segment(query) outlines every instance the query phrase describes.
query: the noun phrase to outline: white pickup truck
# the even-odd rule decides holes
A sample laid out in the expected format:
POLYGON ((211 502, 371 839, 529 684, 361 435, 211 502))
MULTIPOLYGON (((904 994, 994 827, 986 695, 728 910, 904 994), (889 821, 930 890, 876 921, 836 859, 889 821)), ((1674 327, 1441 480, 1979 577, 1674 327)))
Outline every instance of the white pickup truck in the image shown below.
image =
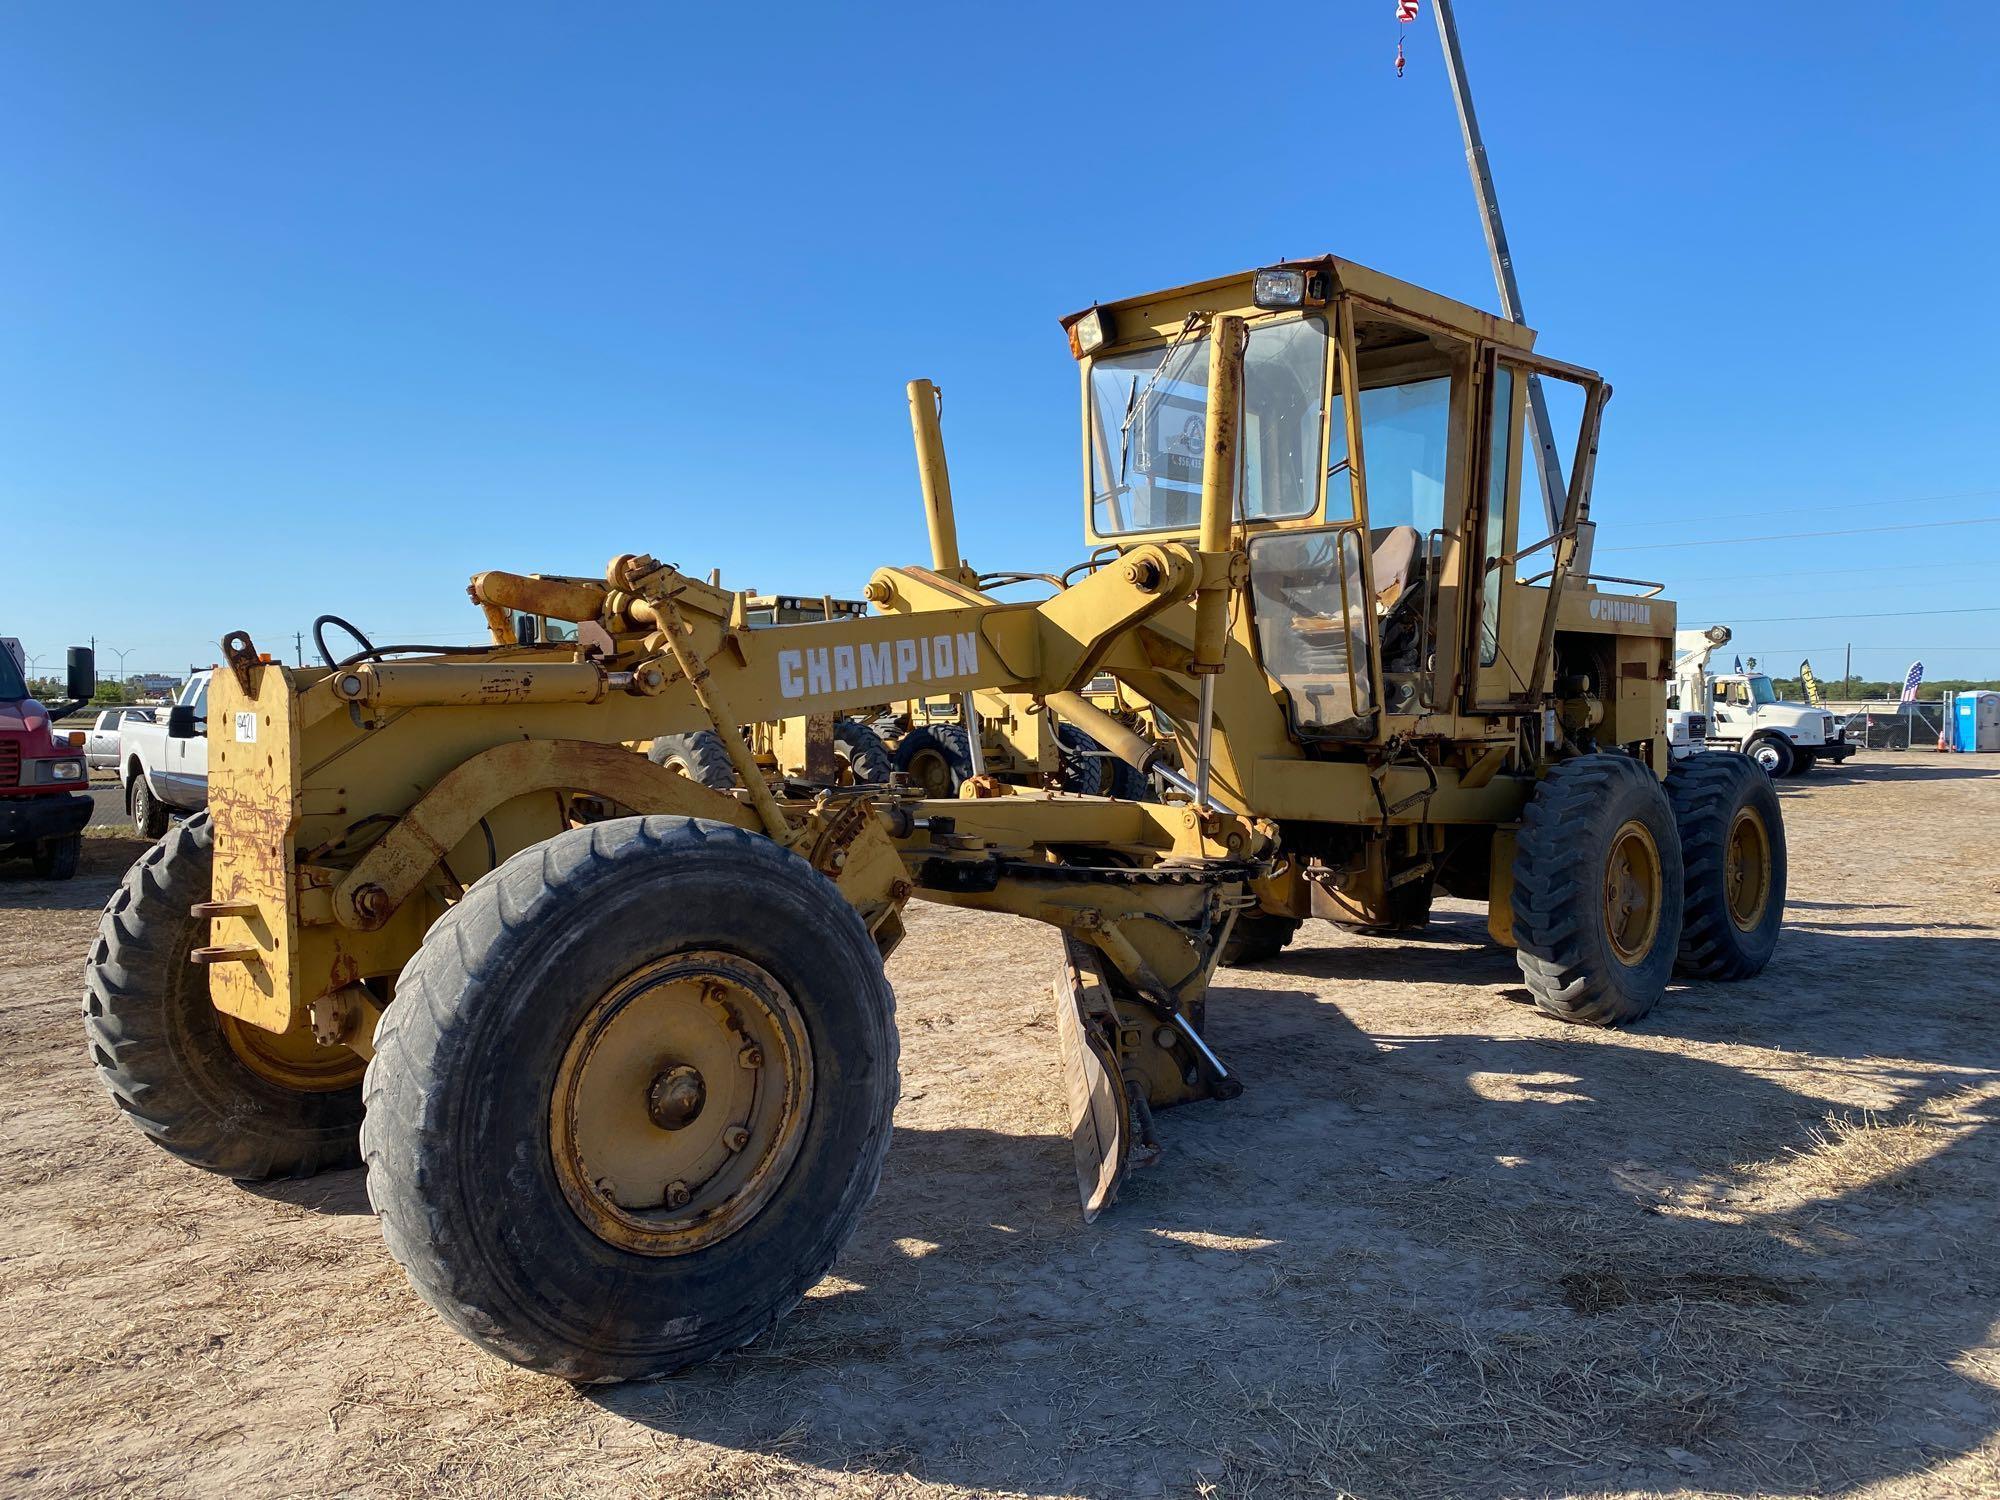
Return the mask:
POLYGON ((171 815, 202 811, 207 801, 208 747, 206 713, 210 672, 200 671, 188 678, 173 706, 153 722, 127 722, 121 727, 119 773, 128 812, 141 836, 155 840, 166 832, 171 815))

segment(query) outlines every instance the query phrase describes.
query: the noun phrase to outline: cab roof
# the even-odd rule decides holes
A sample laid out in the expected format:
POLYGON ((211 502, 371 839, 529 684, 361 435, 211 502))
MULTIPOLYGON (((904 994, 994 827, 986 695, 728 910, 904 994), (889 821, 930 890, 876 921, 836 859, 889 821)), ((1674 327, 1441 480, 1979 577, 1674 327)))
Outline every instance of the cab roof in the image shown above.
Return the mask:
MULTIPOLYGON (((1285 259, 1238 273, 1095 305, 1111 315, 1114 330, 1112 343, 1125 343, 1139 327, 1165 328, 1179 325, 1191 303, 1212 305, 1217 311, 1252 307, 1252 286, 1256 271, 1279 268, 1323 273, 1328 277, 1327 296, 1313 299, 1315 306, 1342 290, 1465 334, 1522 350, 1532 349, 1536 338, 1533 329, 1350 261, 1328 255, 1302 259, 1285 259)), ((1092 309, 1083 309, 1060 320, 1065 329, 1092 309)))

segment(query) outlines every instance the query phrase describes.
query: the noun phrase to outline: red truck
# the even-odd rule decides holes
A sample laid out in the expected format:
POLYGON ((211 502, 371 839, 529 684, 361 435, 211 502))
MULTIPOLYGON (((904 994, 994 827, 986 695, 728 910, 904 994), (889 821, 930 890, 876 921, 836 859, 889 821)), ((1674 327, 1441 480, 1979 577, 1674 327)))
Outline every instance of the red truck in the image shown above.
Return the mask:
POLYGON ((76 647, 68 652, 68 702, 48 708, 30 696, 20 661, 10 649, 0 649, 0 853, 30 856, 37 877, 63 879, 75 875, 82 851, 82 833, 92 811, 83 749, 55 731, 53 722, 88 701, 95 691, 94 655, 88 648, 76 647))

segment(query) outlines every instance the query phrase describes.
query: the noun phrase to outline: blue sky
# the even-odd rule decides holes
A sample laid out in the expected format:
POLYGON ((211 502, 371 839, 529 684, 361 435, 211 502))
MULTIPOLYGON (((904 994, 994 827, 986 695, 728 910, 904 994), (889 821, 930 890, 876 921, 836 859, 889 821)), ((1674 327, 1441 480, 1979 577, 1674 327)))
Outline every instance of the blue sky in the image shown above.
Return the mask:
MULTIPOLYGON (((472 639, 464 579, 479 567, 596 573, 612 553, 639 549, 758 588, 855 591, 875 565, 925 555, 901 385, 919 374, 942 383, 964 549, 980 567, 1055 568, 1082 555, 1075 373, 1055 318, 1083 304, 1327 249, 1489 307, 1496 303, 1427 7, 1397 80, 1392 0, 1341 0, 1303 11, 1190 5, 1008 7, 17 3, 0 6, 0 550, 0 628, 44 655, 93 634, 131 669, 186 667, 237 626, 275 650, 322 610, 348 614, 378 638, 472 639)), ((1730 620, 1745 652, 1835 675, 1847 641, 1860 674, 2000 675, 2000 378, 1996 372, 2000 23, 1990 5, 1461 3, 1460 22, 1532 322, 1546 352, 1602 369, 1614 384, 1597 484, 1601 570, 1664 578, 1690 624, 1730 620)))

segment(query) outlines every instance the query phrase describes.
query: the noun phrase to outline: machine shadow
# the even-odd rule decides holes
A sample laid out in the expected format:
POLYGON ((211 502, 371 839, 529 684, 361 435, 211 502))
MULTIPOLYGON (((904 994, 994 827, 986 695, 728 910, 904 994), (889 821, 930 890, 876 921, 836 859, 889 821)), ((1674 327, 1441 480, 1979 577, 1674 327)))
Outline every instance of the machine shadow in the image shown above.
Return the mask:
POLYGON ((0 857, 0 911, 82 911, 100 909, 107 903, 130 866, 151 846, 148 842, 134 837, 86 837, 78 873, 67 881, 36 878, 29 858, 0 857))
MULTIPOLYGON (((665 1382, 584 1391, 609 1413, 659 1431, 829 1469, 1055 1496, 1267 1490, 1489 1496, 1603 1486, 1821 1491, 1905 1476, 1987 1442, 2000 1428, 1994 1390, 1956 1369, 1986 1342, 2000 1262, 1964 1244, 1996 1168, 1987 1103, 1964 1067, 1906 1066, 1880 1119, 1902 1121, 1954 1104, 1956 1124, 1892 1163, 1832 1160, 1805 1200, 1773 1196, 1772 1168, 1820 1150, 1828 1109, 1809 1089, 1613 1034, 1361 1034, 1334 1003, 1226 971, 1210 1018, 1213 1040, 1249 1085, 1242 1099, 1162 1114, 1166 1157, 1092 1227, 1078 1220, 1066 1140, 1046 1129, 898 1129, 879 1198, 837 1271, 775 1333, 735 1355, 665 1382), (1916 1254, 1875 1247, 1891 1224, 1916 1254)), ((1881 1019, 1876 1042, 1893 1053, 1893 1020, 1881 1019)))

